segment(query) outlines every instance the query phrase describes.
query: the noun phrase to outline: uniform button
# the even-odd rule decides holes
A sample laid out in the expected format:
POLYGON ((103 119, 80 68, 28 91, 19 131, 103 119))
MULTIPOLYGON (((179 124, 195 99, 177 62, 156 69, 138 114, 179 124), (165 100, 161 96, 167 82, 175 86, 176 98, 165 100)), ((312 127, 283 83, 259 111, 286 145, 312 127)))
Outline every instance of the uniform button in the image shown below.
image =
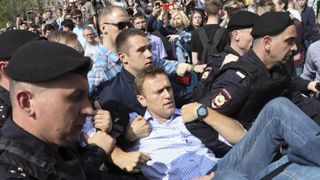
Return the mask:
POLYGON ((10 173, 15 174, 17 172, 14 170, 9 170, 10 173))
POLYGON ((20 173, 21 176, 25 177, 28 176, 24 173, 20 173))
POLYGON ((0 117, 5 118, 5 115, 3 115, 0 117))

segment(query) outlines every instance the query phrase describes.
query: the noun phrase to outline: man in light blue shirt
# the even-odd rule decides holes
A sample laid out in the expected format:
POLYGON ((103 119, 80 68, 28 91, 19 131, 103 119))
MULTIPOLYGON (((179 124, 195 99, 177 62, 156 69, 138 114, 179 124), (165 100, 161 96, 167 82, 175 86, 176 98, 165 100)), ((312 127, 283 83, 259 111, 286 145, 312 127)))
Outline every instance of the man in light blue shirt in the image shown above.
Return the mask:
POLYGON ((161 39, 161 38, 151 34, 152 33, 147 32, 147 18, 144 14, 140 12, 141 13, 136 13, 133 17, 133 19, 132 19, 134 27, 143 31, 144 32, 146 32, 148 38, 152 46, 152 52, 153 58, 160 59, 165 59, 167 56, 164 45, 161 39))
MULTIPOLYGON (((83 48, 85 48, 86 42, 87 44, 86 40, 83 35, 83 30, 86 25, 84 22, 82 12, 80 10, 76 9, 74 9, 71 13, 72 18, 75 25, 74 30, 73 28, 73 33, 75 33, 83 48)), ((95 29, 90 25, 94 30, 95 32, 95 29)))
POLYGON ((215 171, 215 179, 260 179, 279 166, 288 163, 288 165, 279 176, 287 176, 289 175, 298 179, 316 179, 320 177, 320 157, 317 152, 320 148, 320 127, 316 124, 300 110, 287 99, 283 98, 278 98, 267 104, 260 114, 252 127, 247 134, 243 127, 236 121, 220 114, 213 110, 198 103, 192 103, 187 105, 182 108, 183 116, 175 107, 172 88, 165 72, 160 69, 151 69, 142 76, 135 79, 135 88, 137 92, 137 98, 141 105, 148 108, 144 116, 152 129, 150 135, 134 142, 128 150, 140 151, 150 156, 150 160, 140 168, 142 172, 148 179, 193 179, 200 176, 212 177, 211 172, 215 171), (200 119, 216 130, 224 139, 233 144, 237 144, 219 161, 212 152, 202 144, 200 140, 193 136, 183 125, 196 119, 200 119), (287 141, 289 145, 288 156, 283 157, 280 161, 270 165, 281 142, 281 140, 287 141))
POLYGON ((303 72, 301 75, 301 76, 303 79, 311 81, 316 80, 320 81, 320 44, 320 40, 318 40, 310 45, 307 51, 306 60, 304 66, 303 72))

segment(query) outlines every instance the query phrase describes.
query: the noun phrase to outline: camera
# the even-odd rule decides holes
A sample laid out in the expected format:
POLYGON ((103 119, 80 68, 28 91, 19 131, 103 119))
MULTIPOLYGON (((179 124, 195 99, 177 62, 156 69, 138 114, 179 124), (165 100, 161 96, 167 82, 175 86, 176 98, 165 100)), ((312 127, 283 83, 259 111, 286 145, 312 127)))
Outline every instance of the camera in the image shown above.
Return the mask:
POLYGON ((163 11, 175 10, 176 8, 174 4, 170 3, 165 3, 167 4, 163 4, 162 7, 163 11))

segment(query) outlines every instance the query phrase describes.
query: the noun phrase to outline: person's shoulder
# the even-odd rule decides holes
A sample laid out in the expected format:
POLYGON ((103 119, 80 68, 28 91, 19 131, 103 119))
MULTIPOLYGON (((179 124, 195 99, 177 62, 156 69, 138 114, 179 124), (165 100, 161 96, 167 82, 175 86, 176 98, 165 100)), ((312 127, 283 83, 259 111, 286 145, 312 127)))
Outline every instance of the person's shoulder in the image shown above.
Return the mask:
POLYGON ((311 44, 310 45, 308 49, 309 50, 317 51, 318 52, 320 45, 320 40, 317 41, 311 44))
POLYGON ((157 42, 162 41, 161 38, 155 35, 151 34, 149 34, 150 36, 150 41, 152 41, 157 42))
POLYGON ((120 78, 120 74, 119 72, 116 76, 109 80, 101 83, 99 86, 99 89, 111 91, 111 90, 115 90, 117 89, 113 89, 119 86, 120 84, 119 82, 120 78))
POLYGON ((241 70, 232 68, 227 69, 220 74, 217 79, 217 81, 226 81, 233 82, 235 84, 242 84, 246 81, 243 81, 249 79, 247 78, 247 74, 241 70))

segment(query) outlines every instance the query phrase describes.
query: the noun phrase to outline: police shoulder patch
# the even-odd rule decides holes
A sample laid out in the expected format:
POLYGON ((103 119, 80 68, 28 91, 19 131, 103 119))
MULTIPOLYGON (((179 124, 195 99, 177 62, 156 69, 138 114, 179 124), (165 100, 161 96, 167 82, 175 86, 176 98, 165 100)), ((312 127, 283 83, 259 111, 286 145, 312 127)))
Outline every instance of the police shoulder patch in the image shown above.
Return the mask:
POLYGON ((215 97, 213 97, 211 104, 211 105, 213 109, 217 109, 221 108, 227 104, 231 102, 232 98, 231 94, 226 89, 222 89, 215 97))

